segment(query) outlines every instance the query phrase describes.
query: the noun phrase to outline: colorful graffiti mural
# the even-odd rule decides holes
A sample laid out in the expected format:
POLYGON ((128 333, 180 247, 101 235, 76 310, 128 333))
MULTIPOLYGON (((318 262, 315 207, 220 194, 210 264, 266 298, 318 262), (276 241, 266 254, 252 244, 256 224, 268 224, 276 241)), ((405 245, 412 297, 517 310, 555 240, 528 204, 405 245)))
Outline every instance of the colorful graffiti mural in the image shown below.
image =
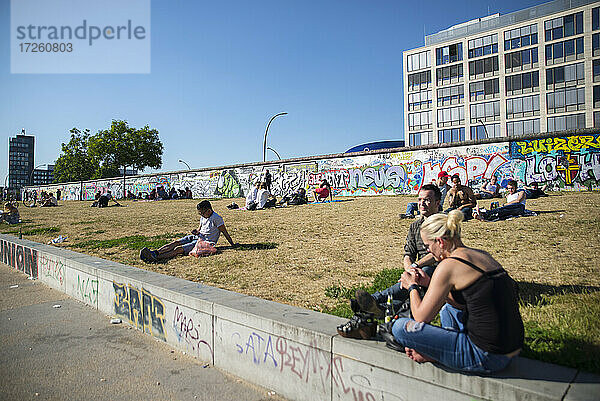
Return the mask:
POLYGON ((38 254, 37 250, 12 243, 2 240, 0 243, 0 259, 3 263, 35 278, 38 278, 38 254))
POLYGON ((113 282, 114 294, 114 309, 115 315, 123 318, 140 330, 150 334, 159 339, 166 341, 165 334, 165 306, 161 299, 153 295, 143 287, 141 290, 134 286, 113 282))
POLYGON ((592 135, 577 135, 566 137, 559 137, 518 141, 512 142, 510 155, 512 166, 512 172, 513 176, 527 184, 535 182, 548 185, 557 189, 570 190, 599 190, 600 176, 600 133, 592 135))
MULTIPOLYGON (((272 193, 279 197, 301 188, 309 191, 318 186, 322 179, 328 179, 336 196, 356 196, 415 194, 422 185, 433 182, 440 171, 444 170, 451 174, 459 174, 462 181, 475 188, 495 174, 501 180, 514 178, 528 184, 535 182, 550 184, 551 188, 566 190, 598 189, 600 176, 600 134, 589 134, 472 145, 357 156, 351 157, 343 156, 303 162, 282 163, 278 165, 249 165, 232 168, 127 177, 125 183, 126 190, 136 194, 140 192, 147 193, 159 185, 179 189, 190 188, 194 198, 235 197, 244 197, 257 181, 261 180, 267 168, 272 174, 272 193)), ((119 198, 123 193, 123 178, 116 178, 80 183, 72 183, 40 187, 35 190, 55 191, 60 188, 65 200, 92 200, 98 191, 105 192, 109 190, 119 198)))

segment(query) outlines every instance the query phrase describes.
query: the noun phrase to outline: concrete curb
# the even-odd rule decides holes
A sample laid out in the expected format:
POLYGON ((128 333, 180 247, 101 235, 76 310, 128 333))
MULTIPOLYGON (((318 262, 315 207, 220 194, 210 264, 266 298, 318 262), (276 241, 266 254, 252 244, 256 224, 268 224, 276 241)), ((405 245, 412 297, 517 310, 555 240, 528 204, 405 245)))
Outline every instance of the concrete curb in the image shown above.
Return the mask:
POLYGON ((470 375, 449 371, 431 364, 416 364, 402 354, 389 350, 381 342, 344 339, 334 330, 344 319, 296 307, 285 305, 144 270, 63 249, 5 235, 0 235, 0 261, 33 277, 108 315, 120 317, 124 322, 172 346, 251 382, 267 387, 292 400, 352 400, 357 401, 430 399, 459 400, 593 400, 600 392, 600 376, 524 358, 518 358, 507 370, 492 376, 470 375))

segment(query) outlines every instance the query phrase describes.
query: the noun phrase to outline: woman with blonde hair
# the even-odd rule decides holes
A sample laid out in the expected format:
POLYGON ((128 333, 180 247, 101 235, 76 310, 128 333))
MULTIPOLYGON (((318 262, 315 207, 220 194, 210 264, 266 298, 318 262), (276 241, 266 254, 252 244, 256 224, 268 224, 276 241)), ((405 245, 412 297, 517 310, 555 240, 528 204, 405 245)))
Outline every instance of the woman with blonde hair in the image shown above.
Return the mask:
POLYGON ((408 289, 413 319, 403 318, 397 320, 392 327, 393 340, 388 335, 388 346, 405 352, 412 359, 418 362, 437 362, 457 370, 487 373, 504 369, 523 347, 524 331, 519 309, 515 282, 492 256, 487 252, 465 246, 461 239, 461 223, 465 216, 456 209, 448 214, 435 214, 426 219, 421 228, 421 237, 431 253, 440 262, 431 279, 420 269, 403 272, 401 279, 403 287, 408 289), (429 325, 439 311, 442 327, 429 325), (422 299, 418 290, 420 286, 429 287, 422 299))

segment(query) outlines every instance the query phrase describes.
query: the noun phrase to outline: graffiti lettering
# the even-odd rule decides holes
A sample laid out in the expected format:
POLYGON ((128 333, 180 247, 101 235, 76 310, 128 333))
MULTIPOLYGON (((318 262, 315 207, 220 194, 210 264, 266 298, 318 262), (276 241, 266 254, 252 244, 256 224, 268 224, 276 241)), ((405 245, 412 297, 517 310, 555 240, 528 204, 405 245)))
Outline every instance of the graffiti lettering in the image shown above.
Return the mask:
POLYGON ((318 173, 313 173, 309 174, 308 181, 308 185, 313 187, 319 185, 323 179, 326 179, 333 189, 344 188, 348 187, 349 178, 349 174, 348 170, 341 169, 339 170, 325 170, 318 173))
POLYGON ((98 280, 89 277, 83 278, 78 274, 77 280, 77 284, 76 291, 77 295, 81 297, 85 301, 91 304, 97 304, 98 298, 98 280))
POLYGON ((0 259, 3 263, 35 278, 38 278, 38 263, 37 250, 29 248, 2 240, 0 243, 0 259))
POLYGON ((172 325, 178 338, 178 342, 185 341, 199 357, 201 346, 207 347, 211 355, 211 360, 213 355, 213 350, 208 342, 199 338, 198 326, 191 317, 187 317, 179 308, 179 306, 176 306, 173 319, 172 325))
POLYGON ((534 152, 539 153, 550 153, 556 151, 568 152, 579 151, 583 149, 600 149, 600 135, 594 135, 592 136, 571 136, 567 138, 563 137, 548 138, 542 139, 536 139, 528 141, 517 141, 516 144, 519 147, 517 151, 522 155, 526 155, 534 152))
POLYGON ((60 260, 54 260, 49 258, 45 255, 42 255, 39 259, 39 266, 41 270, 42 277, 51 279, 57 282, 59 285, 63 285, 64 269, 64 263, 60 260))
POLYGON ((394 166, 380 165, 375 168, 373 167, 369 167, 362 169, 353 169, 349 171, 350 178, 349 187, 350 189, 367 188, 372 187, 373 189, 381 191, 387 189, 399 188, 402 184, 407 182, 407 175, 405 169, 401 166, 394 166))
POLYGON ((162 301, 143 288, 141 291, 132 285, 121 284, 113 281, 113 286, 115 294, 114 299, 114 307, 116 315, 126 319, 137 328, 166 342, 165 335, 164 324, 165 320, 164 315, 165 308, 162 301))

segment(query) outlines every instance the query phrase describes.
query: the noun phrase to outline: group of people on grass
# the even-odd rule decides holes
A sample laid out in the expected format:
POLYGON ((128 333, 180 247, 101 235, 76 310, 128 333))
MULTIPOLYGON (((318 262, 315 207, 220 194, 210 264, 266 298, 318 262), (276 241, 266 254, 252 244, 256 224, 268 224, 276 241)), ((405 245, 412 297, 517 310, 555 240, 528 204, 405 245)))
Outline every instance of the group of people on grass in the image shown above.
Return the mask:
MULTIPOLYGON (((246 197, 245 210, 257 210, 288 205, 300 205, 309 203, 305 188, 299 188, 295 191, 284 195, 278 203, 276 198, 270 191, 270 181, 256 181, 255 187, 250 190, 246 197)), ((314 198, 316 203, 324 201, 329 197, 331 202, 333 199, 333 194, 330 185, 326 179, 323 179, 314 191, 314 198)))
MULTIPOLYGON (((461 240, 461 225, 463 221, 473 217, 483 220, 491 220, 523 213, 527 192, 518 189, 515 180, 509 180, 506 185, 508 191, 506 205, 489 210, 477 209, 477 199, 499 196, 500 190, 497 179, 493 178, 477 194, 469 187, 462 184, 459 176, 440 172, 436 183, 423 185, 419 191, 417 202, 409 206, 405 217, 419 213, 411 224, 405 242, 402 261, 404 272, 396 284, 384 290, 372 294, 360 289, 350 304, 356 316, 337 330, 343 336, 359 338, 356 334, 362 322, 383 318, 389 299, 399 316, 390 322, 379 326, 379 332, 389 348, 406 353, 408 357, 418 362, 435 362, 460 371, 487 373, 504 369, 520 351, 524 340, 524 329, 519 310, 516 283, 493 257, 486 251, 468 247, 461 240), (439 313, 441 326, 430 324, 439 313), (447 209, 443 208, 445 199, 448 203, 447 209)), ((176 256, 191 254, 196 248, 206 249, 215 245, 222 233, 233 248, 237 246, 228 232, 222 217, 213 210, 209 201, 205 200, 196 205, 200 220, 199 226, 186 236, 154 250, 143 248, 139 258, 148 263, 161 262, 176 256)), ((246 207, 264 208, 276 204, 265 182, 259 182, 248 196, 246 207)), ((331 196, 331 188, 325 180, 314 193, 318 200, 331 196)), ((288 203, 307 196, 305 191, 300 190, 281 199, 288 203)))

